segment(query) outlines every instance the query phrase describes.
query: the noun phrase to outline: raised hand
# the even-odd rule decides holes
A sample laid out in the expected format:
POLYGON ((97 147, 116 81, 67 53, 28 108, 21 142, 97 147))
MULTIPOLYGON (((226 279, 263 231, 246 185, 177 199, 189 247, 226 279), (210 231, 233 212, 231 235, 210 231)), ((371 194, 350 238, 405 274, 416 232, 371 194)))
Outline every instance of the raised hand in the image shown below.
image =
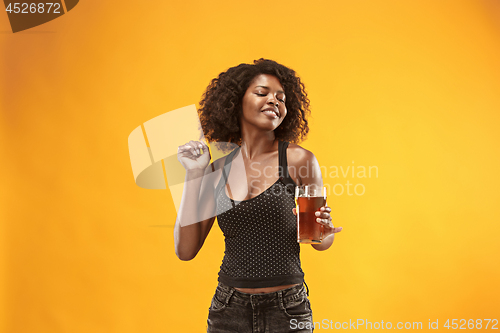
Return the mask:
POLYGON ((207 167, 210 162, 210 153, 208 147, 205 143, 198 141, 191 141, 187 143, 178 147, 178 151, 177 156, 179 161, 182 165, 187 171, 194 170, 198 169, 203 170, 207 167))

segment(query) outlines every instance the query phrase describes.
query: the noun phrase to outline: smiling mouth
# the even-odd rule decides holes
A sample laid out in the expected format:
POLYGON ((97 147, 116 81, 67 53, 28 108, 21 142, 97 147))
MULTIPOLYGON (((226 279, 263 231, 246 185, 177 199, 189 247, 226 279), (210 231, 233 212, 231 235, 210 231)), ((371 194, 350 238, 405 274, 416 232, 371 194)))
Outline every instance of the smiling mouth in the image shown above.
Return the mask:
POLYGON ((262 112, 267 114, 271 116, 279 117, 280 116, 279 111, 273 108, 268 108, 262 111, 262 112))

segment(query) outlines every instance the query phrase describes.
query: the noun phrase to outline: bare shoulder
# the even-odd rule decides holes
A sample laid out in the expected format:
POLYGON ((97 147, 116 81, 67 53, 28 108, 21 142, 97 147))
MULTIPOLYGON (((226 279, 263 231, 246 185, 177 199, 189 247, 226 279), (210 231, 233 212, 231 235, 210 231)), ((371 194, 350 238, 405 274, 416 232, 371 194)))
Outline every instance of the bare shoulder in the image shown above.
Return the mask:
POLYGON ((287 150, 287 156, 288 164, 299 167, 300 166, 309 164, 313 163, 317 163, 315 155, 310 151, 294 143, 290 143, 287 150))
POLYGON ((297 185, 306 184, 322 184, 321 170, 318 162, 314 154, 310 151, 296 144, 291 143, 288 147, 287 152, 288 170, 291 177, 297 185))

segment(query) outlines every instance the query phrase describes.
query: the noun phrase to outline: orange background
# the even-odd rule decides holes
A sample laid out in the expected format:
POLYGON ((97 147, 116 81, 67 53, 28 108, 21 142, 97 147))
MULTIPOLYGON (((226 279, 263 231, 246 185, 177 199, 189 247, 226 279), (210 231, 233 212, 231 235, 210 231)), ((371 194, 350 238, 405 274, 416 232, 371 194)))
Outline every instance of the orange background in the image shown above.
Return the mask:
POLYGON ((303 245, 302 259, 316 320, 422 321, 426 328, 429 320, 499 318, 500 303, 499 224, 500 26, 500 6, 497 0, 399 1, 364 1, 260 2, 214 1, 159 1, 153 2, 81 1, 69 14, 35 28, 12 35, 6 14, 0 14, 0 111, 0 217, 2 224, 0 244, 2 332, 203 332, 224 249, 222 234, 215 226, 198 256, 192 262, 181 262, 175 257, 172 230, 175 214, 168 190, 144 190, 134 184, 126 141, 131 130, 157 115, 197 102, 211 78, 228 67, 262 57, 274 59, 296 70, 306 84, 312 104, 311 133, 302 146, 314 152, 323 166, 378 166, 379 178, 325 177, 326 184, 364 183, 365 195, 330 195, 335 225, 345 227, 330 250, 321 253, 303 245))

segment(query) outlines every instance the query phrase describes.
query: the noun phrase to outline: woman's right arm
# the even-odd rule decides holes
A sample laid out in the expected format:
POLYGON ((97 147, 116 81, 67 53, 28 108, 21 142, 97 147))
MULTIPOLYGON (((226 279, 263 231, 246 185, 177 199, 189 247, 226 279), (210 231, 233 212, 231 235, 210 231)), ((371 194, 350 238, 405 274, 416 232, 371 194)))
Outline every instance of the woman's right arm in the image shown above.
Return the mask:
POLYGON ((191 141, 185 145, 179 147, 178 152, 178 159, 186 170, 186 174, 183 193, 175 224, 174 231, 175 252, 179 259, 184 260, 189 260, 193 259, 201 248, 214 222, 215 218, 214 181, 215 172, 212 172, 212 167, 207 167, 210 161, 210 156, 208 148, 203 142, 191 141))

